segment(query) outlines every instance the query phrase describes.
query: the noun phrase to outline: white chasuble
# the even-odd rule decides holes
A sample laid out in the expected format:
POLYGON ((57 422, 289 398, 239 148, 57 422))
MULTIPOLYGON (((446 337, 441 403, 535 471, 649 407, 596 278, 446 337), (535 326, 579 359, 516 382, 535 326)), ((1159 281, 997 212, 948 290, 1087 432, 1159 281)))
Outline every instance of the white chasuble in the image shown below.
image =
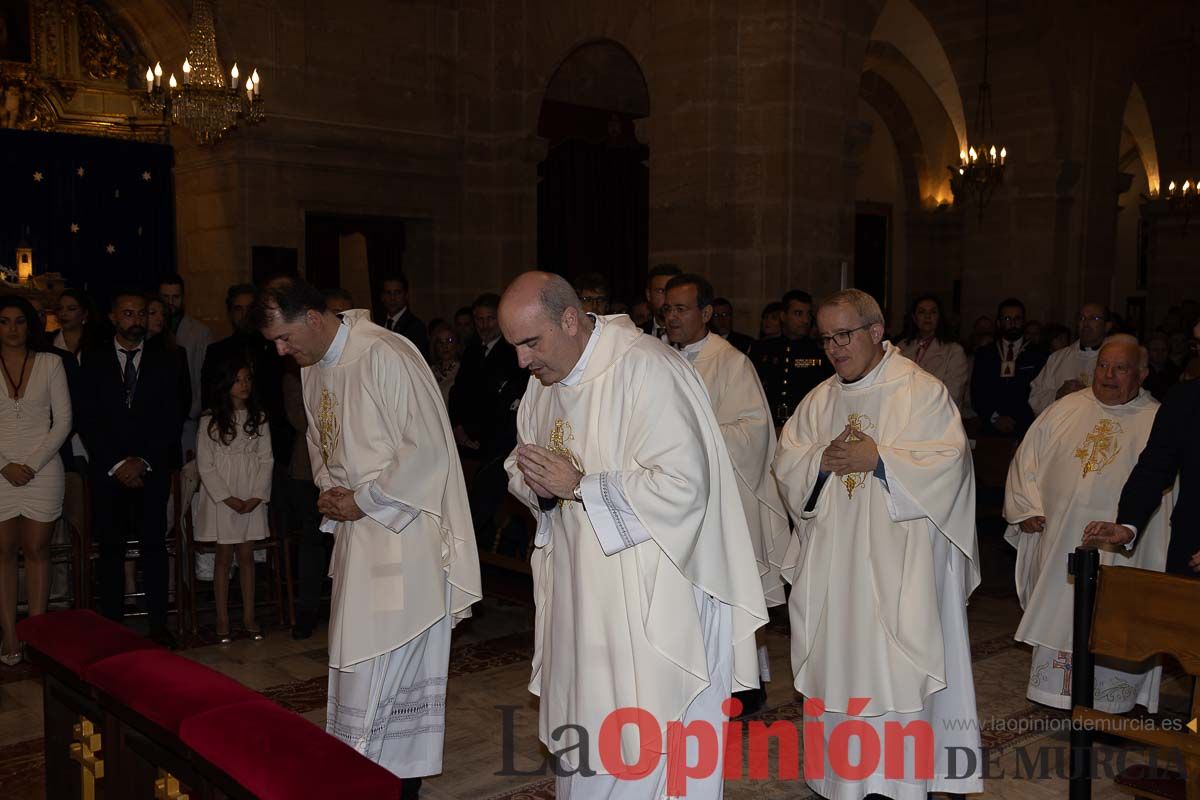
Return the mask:
POLYGON ((354 522, 337 522, 330 568, 333 584, 329 630, 329 665, 342 670, 405 645, 448 614, 456 621, 470 615, 470 605, 481 598, 477 550, 460 463, 440 391, 424 358, 407 340, 371 323, 363 309, 343 313, 341 353, 329 353, 323 361, 302 370, 309 450, 316 484, 321 491, 340 486, 353 490, 359 507, 368 515, 354 522))
POLYGON ((738 480, 738 487, 745 512, 767 606, 782 605, 786 600, 780 572, 791 536, 789 520, 771 469, 777 445, 773 419, 765 393, 752 362, 720 336, 707 335, 693 363, 705 384, 738 480))
MULTIPOLYGON (((1051 405, 1030 427, 1009 469, 1003 515, 1010 524, 1004 538, 1017 548, 1016 587, 1024 613, 1014 638, 1035 646, 1028 691, 1029 699, 1062 708, 1070 708, 1071 651, 1073 644, 1073 586, 1067 573, 1067 558, 1081 543, 1084 529, 1091 520, 1114 520, 1122 489, 1146 443, 1160 404, 1144 390, 1126 405, 1103 405, 1089 388, 1063 397, 1051 405), (1047 519, 1041 533, 1022 533, 1018 523, 1039 515, 1047 519)), ((1095 707, 1116 713, 1130 710, 1137 702, 1155 712, 1162 667, 1103 661, 1096 668, 1095 707)), ((1133 547, 1100 547, 1101 564, 1164 571, 1174 493, 1169 491, 1145 530, 1139 531, 1133 547)))
MULTIPOLYGON (((605 794, 604 767, 598 754, 601 724, 616 708, 637 707, 653 715, 660 729, 682 719, 701 695, 713 695, 715 714, 705 714, 711 723, 720 726, 719 702, 732 690, 758 686, 755 632, 768 618, 733 468, 704 388, 694 369, 659 340, 642 334, 625 315, 599 317, 587 349, 571 374, 549 388, 532 379, 519 406, 518 443, 540 445, 570 457, 585 474, 582 484, 583 504, 563 500, 544 512, 509 456, 510 491, 528 505, 539 519, 532 565, 536 605, 535 649, 529 690, 539 696, 539 738, 573 770, 580 765, 576 737, 550 738, 563 725, 581 726, 587 731, 589 768, 596 771, 594 793, 605 794), (728 622, 711 629, 716 617, 704 613, 705 603, 715 601, 728 622)), ((622 729, 621 750, 626 765, 640 760, 637 727, 627 725, 622 729)))
MULTIPOLYGON (((886 722, 931 724, 935 745, 933 778, 924 778, 907 757, 903 777, 886 776, 883 758, 868 778, 849 781, 828 768, 823 778, 808 777, 809 785, 828 798, 860 798, 873 791, 895 798, 924 798, 927 791, 970 793, 983 787, 978 771, 964 778, 949 778, 949 748, 979 749, 979 735, 965 614, 966 599, 979 582, 975 525, 975 490, 972 463, 960 416, 945 386, 885 342, 883 360, 861 380, 845 384, 835 375, 810 392, 783 429, 774 468, 787 506, 800 523, 783 574, 792 585, 789 608, 795 688, 806 697, 823 703, 826 740, 841 720, 854 719, 869 724, 884 742, 886 722), (849 425, 877 442, 881 465, 872 474, 822 475, 819 465, 826 446, 849 425)), ((960 753, 957 776, 965 770, 960 753)))
POLYGON ((1051 354, 1042 370, 1031 384, 1029 403, 1035 415, 1039 415, 1055 402, 1057 393, 1063 383, 1069 380, 1077 380, 1085 386, 1091 386, 1095 366, 1098 356, 1098 348, 1084 351, 1077 340, 1069 346, 1061 349, 1051 354))

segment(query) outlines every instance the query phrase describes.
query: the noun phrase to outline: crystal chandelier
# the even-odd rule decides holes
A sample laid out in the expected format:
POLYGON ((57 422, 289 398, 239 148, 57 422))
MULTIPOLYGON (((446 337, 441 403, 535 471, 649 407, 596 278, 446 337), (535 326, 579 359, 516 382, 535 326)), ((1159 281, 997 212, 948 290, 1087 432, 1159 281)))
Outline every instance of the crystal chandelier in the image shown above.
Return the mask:
POLYGON ((951 172, 951 188, 956 198, 977 202, 979 217, 982 221, 984 209, 1003 179, 1008 155, 1006 148, 991 141, 993 118, 989 77, 990 3, 985 0, 983 76, 978 88, 975 128, 982 140, 960 152, 960 163, 948 167, 951 172))
POLYGON ((229 85, 218 59, 212 0, 194 0, 189 32, 189 51, 182 65, 183 85, 179 85, 174 74, 170 73, 165 90, 162 84, 163 71, 160 62, 145 72, 147 107, 172 123, 189 129, 199 144, 207 144, 220 140, 226 131, 236 127, 238 123, 257 124, 265 118, 259 76, 255 68, 239 89, 239 71, 236 62, 231 68, 229 85))

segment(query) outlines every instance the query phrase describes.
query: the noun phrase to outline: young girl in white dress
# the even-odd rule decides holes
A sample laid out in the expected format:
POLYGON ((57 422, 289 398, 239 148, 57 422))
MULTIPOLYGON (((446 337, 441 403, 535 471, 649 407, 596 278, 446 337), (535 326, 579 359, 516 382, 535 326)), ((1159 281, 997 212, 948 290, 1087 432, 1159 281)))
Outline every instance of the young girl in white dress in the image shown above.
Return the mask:
POLYGON ((268 537, 268 504, 271 492, 273 461, 269 428, 254 387, 251 369, 241 359, 231 359, 219 364, 213 375, 214 384, 205 388, 205 395, 213 398, 213 407, 205 411, 200 420, 196 455, 201 487, 196 498, 194 514, 196 541, 216 542, 214 577, 218 636, 223 643, 231 640, 228 610, 229 572, 236 551, 243 606, 243 622, 246 632, 255 639, 262 639, 262 632, 254 618, 254 576, 253 542, 268 537))

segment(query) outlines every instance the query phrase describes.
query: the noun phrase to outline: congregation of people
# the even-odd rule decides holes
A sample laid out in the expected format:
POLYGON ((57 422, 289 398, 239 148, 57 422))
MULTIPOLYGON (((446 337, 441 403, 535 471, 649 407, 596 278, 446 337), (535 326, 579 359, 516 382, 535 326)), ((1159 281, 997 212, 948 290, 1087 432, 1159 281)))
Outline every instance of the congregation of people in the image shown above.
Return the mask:
MULTIPOLYGON (((981 792, 982 772, 958 775, 945 761, 954 748, 979 749, 979 729, 938 722, 977 717, 965 606, 980 577, 973 442, 999 440, 1011 455, 1001 510, 1016 557, 1014 580, 1023 613, 1015 638, 1031 647, 1029 699, 1069 709, 1073 604, 1066 557, 1081 543, 1098 546, 1104 563, 1200 576, 1195 480, 1200 407, 1200 306, 1190 299, 1172 307, 1143 340, 1102 302, 1085 302, 1070 327, 1030 320, 1020 298, 998 298, 996 313, 965 325, 934 294, 916 297, 893 332, 874 298, 850 288, 820 299, 796 288, 762 308, 758 332, 736 331, 734 306, 704 277, 666 263, 650 269, 642 297, 613 298, 606 276, 530 272, 461 308, 430 314, 401 272, 385 274, 371 299, 284 276, 229 287, 224 299, 230 335, 221 339, 189 313, 185 280, 169 274, 151 291, 121 289, 99 304, 84 291, 68 288, 47 308, 15 294, 0 298, 0 343, 5 385, 0 404, 0 663, 20 662, 16 625, 20 584, 30 616, 47 612, 51 534, 72 505, 70 486, 87 487, 98 558, 98 609, 120 621, 141 593, 151 639, 172 647, 168 544, 172 474, 193 470, 195 494, 183 499, 198 542, 214 543, 213 590, 218 641, 267 635, 255 616, 254 546, 271 535, 272 514, 297 535, 295 639, 308 639, 322 621, 324 577, 333 575, 329 601, 329 731, 402 777, 418 779, 441 771, 450 631, 481 597, 478 552, 530 559, 537 612, 531 692, 538 694, 542 741, 560 757, 559 797, 611 796, 623 780, 637 797, 663 797, 672 778, 663 763, 620 778, 600 767, 599 742, 549 739, 566 725, 598 732, 614 708, 639 707, 663 723, 721 722, 761 705, 766 674, 762 632, 771 606, 788 609, 794 686, 830 732, 846 719, 866 720, 883 741, 885 724, 938 723, 933 777, 921 777, 912 753, 903 773, 846 777, 829 763, 808 785, 830 799, 981 792)), ((1101 662, 1096 672, 1096 706, 1109 711, 1157 710, 1162 665, 1101 662)), ((721 772, 689 782, 689 796, 720 797, 721 772)), ((634 729, 619 737, 626 763, 640 763, 634 729)))

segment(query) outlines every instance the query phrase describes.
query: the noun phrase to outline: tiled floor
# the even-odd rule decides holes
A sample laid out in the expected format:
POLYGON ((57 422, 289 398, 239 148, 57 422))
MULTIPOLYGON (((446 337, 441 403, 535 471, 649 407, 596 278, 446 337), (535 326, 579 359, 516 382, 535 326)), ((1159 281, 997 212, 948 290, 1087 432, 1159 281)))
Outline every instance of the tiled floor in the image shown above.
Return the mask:
MULTIPOLYGON (((456 630, 449 687, 447 732, 443 774, 425 781, 422 796, 430 800, 551 797, 553 784, 550 774, 535 774, 544 763, 537 737, 536 700, 527 691, 533 610, 525 603, 489 597, 478 617, 456 630), (506 764, 504 745, 506 738, 513 744, 506 764)), ((983 737, 996 753, 993 772, 1002 776, 986 781, 983 798, 1066 798, 1065 759, 1062 774, 1040 778, 1016 777, 1044 752, 1052 769, 1066 749, 1066 733, 1060 730, 1066 714, 1035 707, 1024 698, 1029 652, 1011 640, 1020 613, 1011 589, 1012 555, 996 537, 981 535, 985 583, 972 599, 969 616, 979 716, 987 731, 983 737)), ((305 642, 295 642, 281 629, 261 642, 244 641, 185 650, 184 654, 237 679, 321 725, 325 715, 324 630, 305 642)), ((19 800, 41 798, 40 781, 41 694, 39 681, 24 668, 0 672, 0 799, 19 800)), ((796 719, 797 699, 790 686, 786 619, 777 617, 764 635, 776 678, 769 686, 765 719, 796 719)), ((812 795, 802 782, 727 780, 726 793, 733 800, 753 798, 803 798, 812 795)), ((1188 688, 1177 678, 1164 681, 1163 708, 1186 711, 1188 688)), ((1097 780, 1094 785, 1096 798, 1121 797, 1107 780, 1097 780)))

